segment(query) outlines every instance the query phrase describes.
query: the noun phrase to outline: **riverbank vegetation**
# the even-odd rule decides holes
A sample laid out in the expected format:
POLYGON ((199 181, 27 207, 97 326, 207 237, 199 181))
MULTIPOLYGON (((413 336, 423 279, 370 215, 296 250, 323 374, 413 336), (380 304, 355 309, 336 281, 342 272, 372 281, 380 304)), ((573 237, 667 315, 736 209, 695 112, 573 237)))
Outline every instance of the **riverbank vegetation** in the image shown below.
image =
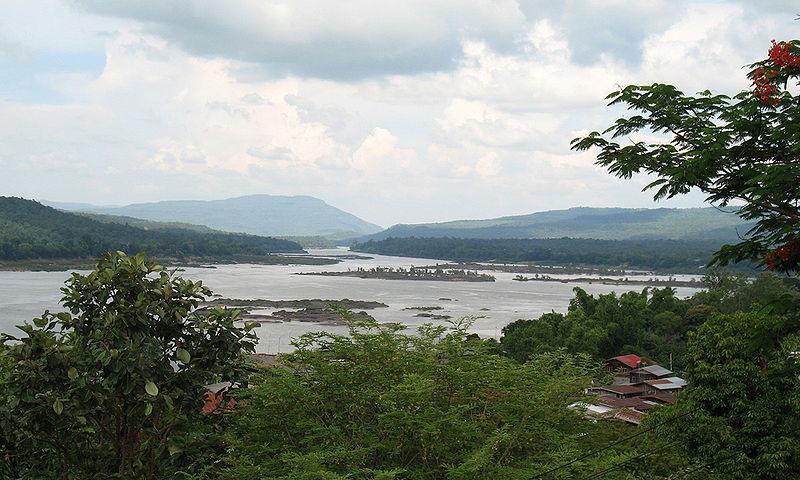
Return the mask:
POLYGON ((464 262, 521 263, 533 262, 548 265, 615 268, 667 272, 698 273, 710 261, 714 252, 720 248, 720 243, 709 241, 646 240, 601 240, 568 238, 550 239, 474 239, 452 238, 391 238, 354 244, 351 249, 358 252, 419 258, 426 258, 464 262))

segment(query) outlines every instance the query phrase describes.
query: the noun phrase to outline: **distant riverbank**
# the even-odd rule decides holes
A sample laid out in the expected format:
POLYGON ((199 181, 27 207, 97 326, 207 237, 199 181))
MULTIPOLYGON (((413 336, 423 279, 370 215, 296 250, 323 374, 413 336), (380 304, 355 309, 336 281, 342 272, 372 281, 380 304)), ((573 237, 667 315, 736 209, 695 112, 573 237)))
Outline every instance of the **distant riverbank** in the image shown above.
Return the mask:
MULTIPOLYGON (((352 255, 332 256, 268 254, 270 255, 245 255, 188 257, 184 258, 166 257, 153 257, 152 260, 166 267, 184 268, 188 267, 203 268, 212 268, 216 265, 250 264, 263 265, 331 265, 339 263, 346 259, 367 259, 371 257, 352 255)), ((89 270, 94 268, 97 259, 91 258, 62 258, 60 259, 44 259, 4 260, 0 261, 0 271, 55 271, 78 270, 89 270)))

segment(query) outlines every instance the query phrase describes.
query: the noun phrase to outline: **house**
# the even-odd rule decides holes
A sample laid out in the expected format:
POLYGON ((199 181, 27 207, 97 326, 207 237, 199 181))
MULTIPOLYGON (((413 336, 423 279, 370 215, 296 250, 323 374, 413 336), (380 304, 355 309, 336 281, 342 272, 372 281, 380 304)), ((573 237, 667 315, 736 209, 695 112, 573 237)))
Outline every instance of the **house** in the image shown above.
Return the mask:
POLYGON ((642 360, 640 357, 634 354, 628 354, 614 357, 609 359, 604 362, 606 371, 611 372, 629 372, 640 367, 642 360))
POLYGON ((660 405, 675 403, 675 394, 686 386, 687 382, 668 369, 657 364, 646 365, 638 355, 630 354, 614 357, 605 361, 605 371, 616 373, 612 384, 588 388, 586 392, 598 395, 589 402, 579 402, 572 404, 570 408, 584 410, 586 419, 612 418, 639 425, 649 410, 660 405))
POLYGON ((670 376, 674 373, 668 369, 657 364, 653 364, 632 370, 628 373, 629 382, 633 384, 651 380, 659 379, 670 376))
POLYGON ((644 395, 674 395, 685 387, 687 383, 685 380, 679 377, 669 377, 667 378, 663 378, 651 380, 647 380, 643 382, 636 383, 634 386, 642 388, 645 392, 644 395))
POLYGON ((610 384, 612 385, 607 385, 589 388, 587 393, 595 393, 601 396, 609 396, 619 398, 626 398, 637 397, 647 393, 646 386, 642 385, 618 384, 610 384))

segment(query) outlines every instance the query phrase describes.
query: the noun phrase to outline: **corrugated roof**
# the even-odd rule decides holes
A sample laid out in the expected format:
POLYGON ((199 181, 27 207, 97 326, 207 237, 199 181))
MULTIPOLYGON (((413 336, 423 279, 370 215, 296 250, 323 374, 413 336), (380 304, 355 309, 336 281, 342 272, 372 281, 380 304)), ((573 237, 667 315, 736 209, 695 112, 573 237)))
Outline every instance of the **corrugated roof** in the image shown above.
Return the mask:
POLYGON ((655 364, 639 368, 631 372, 631 374, 640 373, 648 373, 654 375, 658 377, 663 377, 672 374, 673 372, 666 368, 660 365, 655 364))
POLYGON ((643 414, 629 409, 623 409, 615 412, 614 418, 622 420, 635 425, 640 425, 643 418, 643 414))
POLYGON ((616 360, 632 368, 636 368, 641 362, 641 358, 637 355, 633 354, 629 354, 627 355, 623 355, 614 357, 606 361, 616 360))
POLYGON ((640 393, 644 392, 644 387, 639 385, 619 384, 610 384, 612 385, 607 385, 595 387, 590 388, 589 391, 599 390, 603 390, 615 393, 622 394, 633 394, 640 393))
POLYGON ((686 382, 679 378, 680 382, 675 382, 668 379, 657 379, 653 380, 647 380, 636 385, 646 384, 651 386, 659 390, 669 390, 682 389, 686 384, 686 382))
POLYGON ((645 395, 638 397, 644 400, 649 401, 665 404, 665 403, 670 404, 675 403, 675 397, 671 395, 661 395, 655 394, 657 395, 645 395))

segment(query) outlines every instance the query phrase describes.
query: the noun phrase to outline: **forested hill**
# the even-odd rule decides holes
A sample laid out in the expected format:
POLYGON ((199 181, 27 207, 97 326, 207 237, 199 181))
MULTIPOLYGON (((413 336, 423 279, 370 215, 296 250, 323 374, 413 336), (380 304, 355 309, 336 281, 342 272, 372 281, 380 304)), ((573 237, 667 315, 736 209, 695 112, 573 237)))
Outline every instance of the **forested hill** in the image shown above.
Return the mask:
POLYGON ((222 231, 274 236, 324 236, 334 238, 347 238, 379 232, 382 228, 328 204, 321 199, 305 196, 250 195, 234 198, 209 201, 184 200, 141 203, 115 207, 107 207, 78 204, 43 202, 53 207, 66 210, 126 216, 164 222, 181 222, 206 226, 222 231))
POLYGON ((376 241, 372 240, 351 246, 353 251, 386 255, 447 260, 462 262, 533 263, 560 265, 581 265, 603 267, 618 267, 666 272, 682 272, 691 273, 700 271, 720 245, 713 241, 687 240, 604 240, 564 238, 558 239, 471 239, 449 238, 391 238, 376 241))
POLYGON ((101 221, 81 215, 60 211, 33 201, 14 197, 0 197, 0 260, 46 259, 98 257, 109 251, 121 250, 130 253, 145 252, 149 255, 162 256, 189 256, 258 255, 281 252, 302 252, 300 245, 287 240, 239 234, 217 233, 204 233, 187 229, 166 227, 148 230, 128 225, 101 221))
POLYGON ((725 213, 713 208, 673 209, 669 208, 647 209, 578 207, 565 210, 544 211, 527 215, 512 216, 483 220, 469 220, 422 224, 400 224, 360 240, 412 237, 495 238, 587 238, 611 240, 644 239, 698 240, 712 240, 721 243, 739 241, 739 235, 744 235, 750 226, 734 213, 725 213))

